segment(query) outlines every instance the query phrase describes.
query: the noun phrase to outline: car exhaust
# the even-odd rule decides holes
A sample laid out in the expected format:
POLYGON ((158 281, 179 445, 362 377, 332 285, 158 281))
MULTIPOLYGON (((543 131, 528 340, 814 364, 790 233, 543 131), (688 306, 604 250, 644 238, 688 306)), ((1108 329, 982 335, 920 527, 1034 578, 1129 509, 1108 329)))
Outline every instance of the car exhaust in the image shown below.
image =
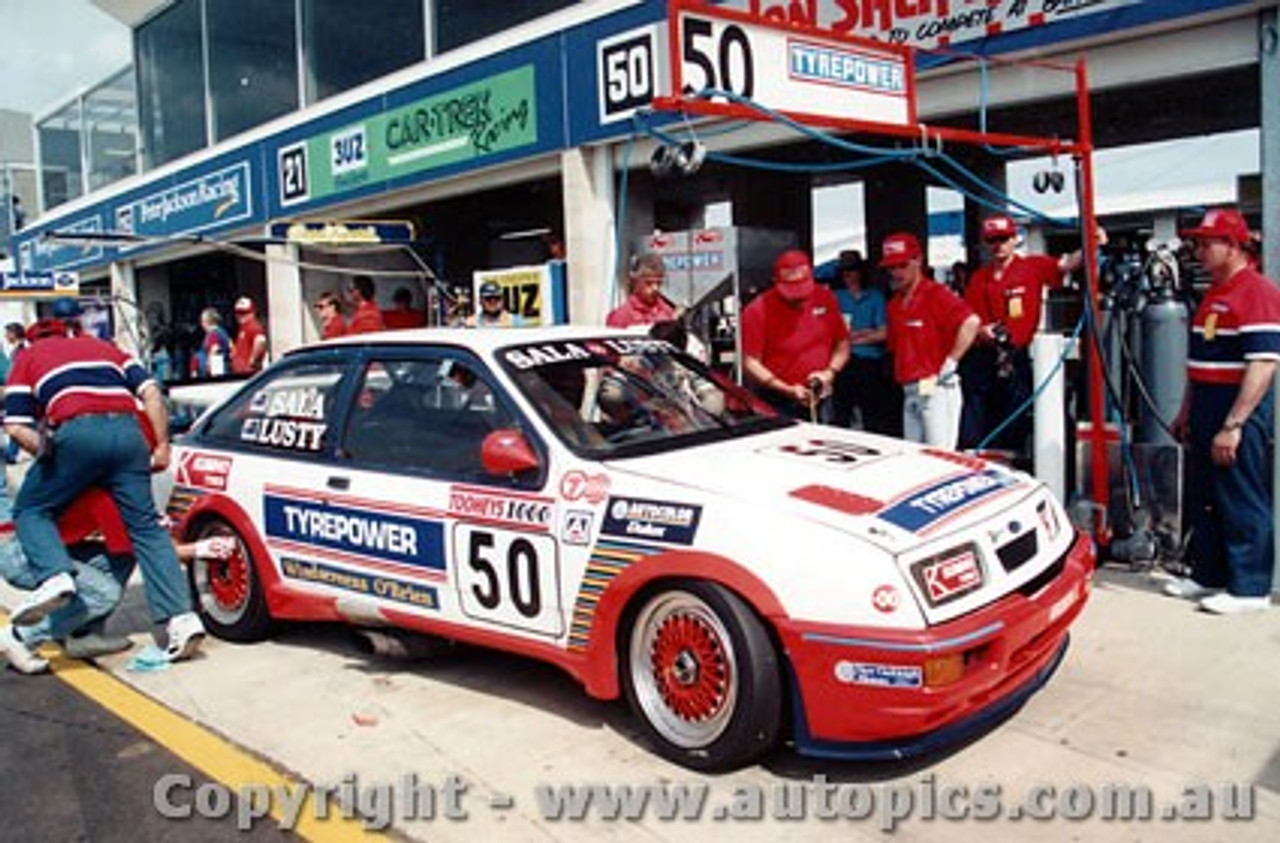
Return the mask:
POLYGON ((368 654, 391 659, 410 661, 424 660, 440 656, 452 649, 452 642, 441 638, 414 633, 387 629, 355 629, 357 641, 362 650, 368 654))

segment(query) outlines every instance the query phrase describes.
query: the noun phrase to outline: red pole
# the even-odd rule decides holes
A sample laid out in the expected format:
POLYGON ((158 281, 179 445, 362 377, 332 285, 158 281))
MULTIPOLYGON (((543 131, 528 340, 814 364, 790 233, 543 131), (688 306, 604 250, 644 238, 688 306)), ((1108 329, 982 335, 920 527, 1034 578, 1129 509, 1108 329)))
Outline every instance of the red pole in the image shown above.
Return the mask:
MULTIPOLYGON (((1077 102, 1080 137, 1079 148, 1081 221, 1083 228, 1083 255, 1088 282, 1087 293, 1090 297, 1088 305, 1091 309, 1090 336, 1092 343, 1088 357, 1091 470, 1093 501, 1105 514, 1109 500, 1109 480, 1105 409, 1105 397, 1097 319, 1099 314, 1098 229, 1094 208, 1092 119, 1085 62, 1083 58, 1076 63, 1077 102)), ((1109 542, 1110 526, 1105 516, 1096 520, 1095 539, 1102 543, 1109 542)))

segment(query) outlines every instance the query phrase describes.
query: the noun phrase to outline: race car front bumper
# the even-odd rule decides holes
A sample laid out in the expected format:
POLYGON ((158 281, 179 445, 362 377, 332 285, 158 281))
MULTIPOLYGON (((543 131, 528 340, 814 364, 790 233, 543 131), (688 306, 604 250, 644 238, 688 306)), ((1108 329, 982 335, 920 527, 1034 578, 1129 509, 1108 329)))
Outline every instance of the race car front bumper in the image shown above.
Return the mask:
POLYGON ((1032 583, 971 614, 925 630, 913 632, 795 622, 778 624, 787 653, 793 689, 796 749, 803 755, 849 758, 902 758, 929 752, 978 733, 1014 710, 1049 679, 1066 651, 1069 627, 1085 606, 1095 561, 1092 541, 1080 534, 1066 554, 1032 583))

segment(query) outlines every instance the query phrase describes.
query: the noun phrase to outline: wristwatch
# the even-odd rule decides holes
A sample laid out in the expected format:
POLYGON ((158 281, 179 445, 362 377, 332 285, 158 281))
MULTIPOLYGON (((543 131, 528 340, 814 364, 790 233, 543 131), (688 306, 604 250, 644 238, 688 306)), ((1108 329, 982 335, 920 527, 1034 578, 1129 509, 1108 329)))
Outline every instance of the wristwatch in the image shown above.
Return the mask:
POLYGON ((1221 428, 1222 431, 1232 431, 1239 430, 1244 426, 1244 421, 1235 420, 1237 421, 1229 420, 1224 421, 1221 428))

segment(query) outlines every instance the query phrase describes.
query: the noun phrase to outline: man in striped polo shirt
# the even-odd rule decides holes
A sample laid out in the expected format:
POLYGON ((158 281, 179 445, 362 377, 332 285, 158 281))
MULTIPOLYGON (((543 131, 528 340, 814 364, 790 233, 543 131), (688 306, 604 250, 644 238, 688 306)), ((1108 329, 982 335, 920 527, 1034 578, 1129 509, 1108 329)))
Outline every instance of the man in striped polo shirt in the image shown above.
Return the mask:
POLYGON ((192 609, 190 591, 169 536, 160 525, 151 492, 150 472, 166 468, 171 458, 167 414, 159 388, 144 367, 115 346, 89 336, 72 336, 55 320, 43 320, 36 340, 13 365, 5 391, 5 428, 11 438, 36 457, 13 504, 16 532, 38 586, 13 610, 11 620, 16 627, 36 623, 49 612, 66 604, 76 591, 72 561, 58 531, 56 519, 85 489, 97 485, 109 493, 116 505, 143 573, 152 620, 166 625, 168 654, 173 661, 190 657, 201 645, 205 629, 192 609), (139 401, 154 434, 154 445, 149 444, 138 418, 139 401))
POLYGON ((1187 366, 1188 384, 1173 430, 1189 441, 1189 501, 1193 522, 1191 576, 1165 584, 1165 592, 1173 596, 1199 601, 1200 608, 1219 615, 1264 610, 1270 606, 1274 533, 1272 518, 1271 438, 1273 411, 1272 381, 1280 355, 1280 289, 1255 269, 1245 248, 1251 236, 1244 218, 1235 209, 1211 209, 1200 226, 1182 234, 1194 239, 1196 256, 1211 277, 1211 286, 1194 315, 1187 366))

